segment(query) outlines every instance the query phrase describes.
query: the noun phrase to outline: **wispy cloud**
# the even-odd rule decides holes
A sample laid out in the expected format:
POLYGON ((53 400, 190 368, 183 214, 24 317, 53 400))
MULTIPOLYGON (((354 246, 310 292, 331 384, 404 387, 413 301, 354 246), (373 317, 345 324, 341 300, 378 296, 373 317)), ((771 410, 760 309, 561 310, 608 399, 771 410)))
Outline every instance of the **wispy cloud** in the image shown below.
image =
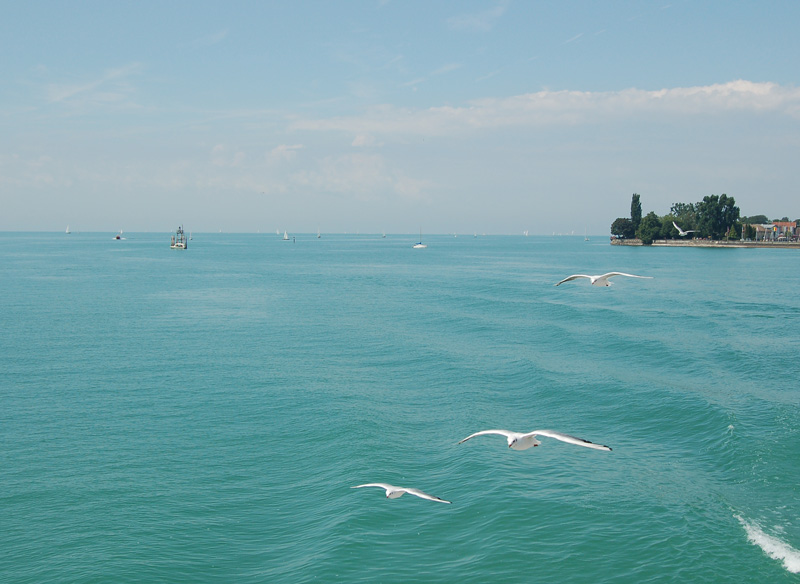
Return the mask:
POLYGON ((576 41, 582 37, 583 33, 581 32, 568 39, 562 43, 564 45, 569 44, 576 41))
POLYGON ((417 86, 425 82, 432 77, 441 76, 456 70, 457 70, 463 66, 458 63, 449 63, 433 71, 428 75, 423 77, 419 77, 407 82, 400 84, 400 87, 413 87, 416 91, 416 86, 417 86))
POLYGON ((726 112, 773 112, 800 120, 800 88, 782 86, 774 83, 761 83, 739 80, 723 84, 649 91, 632 88, 614 92, 544 91, 503 98, 488 98, 474 101, 463 107, 442 106, 425 109, 398 108, 386 105, 373 108, 363 116, 298 120, 292 124, 293 129, 310 130, 333 130, 372 135, 385 133, 435 135, 452 134, 469 130, 516 126, 532 126, 554 124, 594 123, 598 121, 643 116, 677 115, 681 116, 714 115, 726 112))
POLYGON ((182 47, 193 49, 197 49, 212 46, 220 43, 228 37, 229 33, 229 29, 227 28, 192 40, 182 45, 182 47))
POLYGON ((232 149, 224 144, 217 144, 212 148, 211 155, 211 160, 213 165, 219 167, 231 167, 238 168, 243 166, 246 156, 244 152, 232 149))
POLYGON ((475 79, 476 82, 481 82, 492 78, 496 76, 501 73, 504 69, 504 67, 501 67, 501 68, 491 71, 475 79))
POLYGON ((354 197, 360 200, 371 200, 381 196, 377 193, 391 193, 402 197, 419 198, 429 182, 411 178, 402 172, 388 167, 384 158, 377 154, 358 153, 341 156, 326 157, 317 168, 298 173, 291 177, 292 183, 320 191, 332 192, 354 197))
POLYGON ((46 87, 47 101, 51 103, 63 103, 78 99, 91 101, 97 103, 119 103, 129 96, 133 90, 127 79, 143 70, 141 63, 133 63, 124 66, 108 70, 101 77, 85 82, 68 84, 62 83, 52 83, 46 87))
POLYGON ((401 87, 413 87, 418 85, 424 82, 427 79, 424 77, 420 77, 410 81, 400 84, 401 87))
POLYGON ((492 29, 498 20, 502 17, 506 10, 506 3, 502 2, 488 10, 479 12, 464 14, 452 17, 447 19, 447 26, 453 30, 476 31, 488 31, 492 29))
POLYGON ((459 63, 449 63, 435 70, 431 74, 431 76, 436 76, 445 74, 460 69, 463 65, 459 63))
POLYGON ((358 134, 354 139, 351 145, 354 147, 367 147, 376 145, 375 137, 367 134, 358 134))
POLYGON ((268 152, 266 156, 267 162, 286 161, 290 161, 295 159, 299 150, 303 148, 303 144, 297 144, 291 145, 281 144, 268 152))

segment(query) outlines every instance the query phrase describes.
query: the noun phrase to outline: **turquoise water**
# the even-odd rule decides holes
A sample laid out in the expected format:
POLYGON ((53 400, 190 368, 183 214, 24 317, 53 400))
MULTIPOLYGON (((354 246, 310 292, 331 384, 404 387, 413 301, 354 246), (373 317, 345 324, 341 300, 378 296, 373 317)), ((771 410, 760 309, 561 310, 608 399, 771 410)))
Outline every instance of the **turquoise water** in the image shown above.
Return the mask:
POLYGON ((111 234, 1 234, 0 239, 0 512, 0 573, 4 582, 580 582, 800 582, 800 364, 797 331, 800 320, 800 253, 796 250, 613 248, 601 237, 426 237, 427 250, 412 250, 416 236, 298 236, 295 244, 267 235, 198 234, 185 252, 168 249, 169 234, 133 234, 114 242, 111 234), (456 443, 473 432, 491 428, 525 431, 549 427, 613 447, 612 453, 587 449, 544 438, 540 448, 517 452, 496 435, 456 443), (415 487, 453 502, 449 506, 409 496, 389 501, 379 489, 350 489, 368 481, 415 487), (591 287, 586 280, 554 286, 565 275, 615 270, 651 276, 653 280, 616 279, 610 288, 591 287))

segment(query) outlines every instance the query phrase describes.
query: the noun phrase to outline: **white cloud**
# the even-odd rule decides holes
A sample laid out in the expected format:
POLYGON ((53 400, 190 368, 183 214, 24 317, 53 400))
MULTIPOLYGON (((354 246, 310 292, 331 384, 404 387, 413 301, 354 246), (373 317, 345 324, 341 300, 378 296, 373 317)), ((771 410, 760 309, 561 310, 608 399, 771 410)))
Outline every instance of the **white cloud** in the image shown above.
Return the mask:
POLYGON ((303 148, 302 144, 287 145, 283 144, 274 148, 268 152, 266 157, 268 162, 273 161, 289 161, 294 160, 297 154, 297 151, 303 148))
POLYGON ((293 176, 292 181, 298 185, 311 187, 315 190, 342 194, 355 197, 360 200, 372 200, 392 193, 404 197, 418 198, 428 183, 423 180, 412 179, 399 171, 388 168, 384 159, 380 155, 359 153, 340 156, 326 157, 317 169, 304 171, 293 176))
POLYGON ((579 33, 563 42, 564 45, 569 44, 576 41, 582 37, 584 33, 579 33))
POLYGON ((244 152, 240 151, 234 151, 225 145, 219 144, 212 148, 211 155, 212 165, 219 167, 242 167, 244 164, 246 156, 244 152))
POLYGON ((197 49, 215 45, 226 39, 229 33, 229 29, 224 29, 202 37, 197 38, 183 45, 185 47, 192 49, 197 49))
POLYGON ((437 69, 431 73, 431 76, 435 76, 440 75, 454 71, 462 67, 462 64, 458 63, 449 63, 437 69))
POLYGON ((719 114, 726 112, 773 112, 800 120, 800 89, 771 83, 756 83, 738 79, 725 84, 649 91, 632 88, 614 92, 544 91, 505 98, 487 98, 473 101, 462 107, 442 106, 419 110, 385 105, 372 108, 364 116, 295 121, 292 125, 294 129, 323 131, 330 130, 350 132, 355 135, 388 133, 401 134, 446 135, 477 129, 587 123, 603 120, 669 115, 686 116, 719 114))
POLYGON ((73 106, 83 106, 87 107, 109 105, 131 107, 135 105, 129 100, 135 90, 129 82, 129 78, 141 72, 143 66, 137 62, 128 65, 108 70, 100 77, 96 79, 79 83, 51 83, 46 88, 46 98, 49 103, 61 103, 73 106))
POLYGON ((447 19, 447 23, 448 27, 455 30, 478 31, 487 31, 492 29, 494 25, 503 15, 506 9, 506 3, 501 3, 490 9, 485 11, 460 15, 447 19))
POLYGON ((354 139, 351 145, 355 147, 366 147, 375 145, 375 140, 373 136, 365 134, 358 134, 354 139))

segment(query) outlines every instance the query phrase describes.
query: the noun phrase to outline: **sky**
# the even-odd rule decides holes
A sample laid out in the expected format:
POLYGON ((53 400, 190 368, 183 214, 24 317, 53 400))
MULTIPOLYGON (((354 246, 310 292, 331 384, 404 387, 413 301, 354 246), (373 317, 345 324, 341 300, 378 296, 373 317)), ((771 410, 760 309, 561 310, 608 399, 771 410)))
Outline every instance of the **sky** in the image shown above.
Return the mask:
POLYGON ((183 1, 0 1, 0 231, 172 231, 181 223, 190 231, 329 233, 584 233, 608 235, 613 219, 630 215, 631 194, 640 193, 643 213, 667 214, 674 202, 692 203, 712 194, 733 196, 743 215, 800 218, 800 151, 800 1, 501 0, 183 1))

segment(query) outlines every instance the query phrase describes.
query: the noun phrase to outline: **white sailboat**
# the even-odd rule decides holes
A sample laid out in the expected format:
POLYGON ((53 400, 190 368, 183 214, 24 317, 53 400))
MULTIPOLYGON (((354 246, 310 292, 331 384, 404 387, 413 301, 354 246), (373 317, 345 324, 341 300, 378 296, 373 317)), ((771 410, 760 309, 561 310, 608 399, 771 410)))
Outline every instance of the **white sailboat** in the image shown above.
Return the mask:
POLYGON ((412 246, 415 249, 420 249, 427 248, 427 245, 422 243, 421 230, 420 231, 420 241, 412 246))
POLYGON ((289 241, 289 238, 288 233, 289 232, 285 231, 283 236, 283 240, 285 241, 289 241))
POLYGON ((65 233, 68 234, 70 234, 71 233, 69 227, 69 225, 67 225, 65 233))
POLYGON ((318 230, 317 237, 318 239, 321 238, 321 235, 319 227, 318 230))

